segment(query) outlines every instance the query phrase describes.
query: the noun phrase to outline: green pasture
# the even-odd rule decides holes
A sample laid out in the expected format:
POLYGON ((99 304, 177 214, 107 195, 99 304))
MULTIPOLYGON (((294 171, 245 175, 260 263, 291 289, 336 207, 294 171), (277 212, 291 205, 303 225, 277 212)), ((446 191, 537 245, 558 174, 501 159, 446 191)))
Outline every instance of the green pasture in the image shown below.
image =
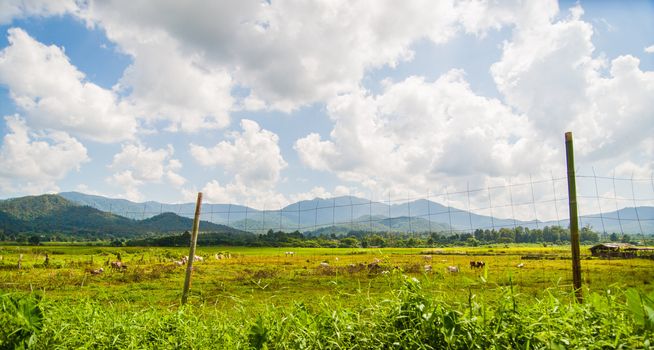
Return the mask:
MULTIPOLYGON (((427 292, 454 301, 467 299, 470 294, 492 296, 498 288, 511 285, 526 299, 540 296, 547 288, 556 288, 565 292, 571 289, 571 261, 568 247, 533 246, 454 248, 377 248, 361 249, 339 248, 282 248, 198 247, 197 254, 203 257, 204 261, 194 263, 191 303, 231 306, 242 304, 253 310, 269 305, 285 305, 292 301, 314 303, 325 297, 348 305, 362 302, 360 294, 382 299, 397 288, 390 275, 396 273, 419 279, 427 292), (486 262, 485 269, 470 268, 470 260, 486 262), (460 273, 448 273, 447 266, 459 266, 460 273), (216 254, 222 254, 225 259, 216 260, 216 254)), ((188 254, 187 248, 97 247, 91 246, 2 246, 0 250, 0 290, 4 292, 38 292, 53 300, 87 297, 103 301, 125 301, 165 307, 177 304, 180 298, 185 270, 173 262, 188 254), (108 264, 119 259, 129 267, 125 271, 113 271, 108 264), (97 276, 90 272, 101 268, 106 270, 97 276), (22 253, 21 269, 16 268, 22 253), (48 253, 48 265, 44 263, 48 253)), ((600 291, 616 286, 623 288, 633 287, 646 292, 653 291, 654 261, 641 259, 607 260, 592 258, 586 246, 582 251, 582 274, 585 290, 600 291)))
POLYGON ((185 269, 173 263, 188 253, 186 248, 152 248, 49 245, 37 247, 21 246, 0 246, 0 347, 46 349, 91 348, 140 349, 147 348, 314 349, 372 348, 427 349, 486 349, 490 348, 545 349, 586 348, 591 349, 650 348, 654 330, 654 260, 602 260, 591 257, 587 247, 582 249, 585 303, 574 303, 571 282, 571 261, 568 247, 504 246, 465 248, 372 248, 368 249, 199 247, 196 253, 205 259, 195 263, 189 305, 179 306, 185 269), (129 267, 124 271, 113 271, 109 265, 119 259, 129 267), (485 269, 470 268, 470 261, 485 261, 485 269), (460 267, 459 273, 447 272, 448 265, 460 267), (92 270, 105 269, 101 274, 92 274, 92 270))

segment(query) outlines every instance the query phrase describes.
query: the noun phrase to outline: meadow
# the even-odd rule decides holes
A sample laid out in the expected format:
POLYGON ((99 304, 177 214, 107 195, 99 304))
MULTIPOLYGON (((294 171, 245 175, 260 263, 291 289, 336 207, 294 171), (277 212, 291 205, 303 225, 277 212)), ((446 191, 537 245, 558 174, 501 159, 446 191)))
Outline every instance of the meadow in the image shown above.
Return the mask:
POLYGON ((528 245, 446 248, 279 248, 199 247, 196 253, 205 259, 195 263, 189 305, 179 306, 185 270, 173 262, 188 254, 188 248, 53 246, 0 246, 0 292, 3 296, 3 315, 14 328, 0 335, 0 348, 18 344, 33 348, 145 348, 482 348, 495 347, 526 348, 564 348, 576 345, 591 348, 650 348, 654 321, 654 261, 642 259, 607 260, 591 257, 587 246, 582 248, 582 272, 585 300, 581 305, 573 301, 569 247, 528 245), (129 267, 123 271, 111 269, 110 263, 119 259, 129 267), (485 261, 485 268, 470 268, 470 261, 485 261), (447 272, 449 265, 459 267, 458 273, 447 272), (98 275, 92 270, 105 269, 98 275))

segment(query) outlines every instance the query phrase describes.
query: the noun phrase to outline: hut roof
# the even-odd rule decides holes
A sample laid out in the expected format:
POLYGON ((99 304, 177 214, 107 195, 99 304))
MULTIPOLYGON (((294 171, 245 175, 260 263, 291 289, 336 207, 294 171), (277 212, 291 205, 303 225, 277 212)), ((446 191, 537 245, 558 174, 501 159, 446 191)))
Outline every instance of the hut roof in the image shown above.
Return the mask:
POLYGON ((627 243, 600 243, 590 248, 591 250, 600 249, 605 249, 614 250, 625 249, 635 247, 631 244, 627 243))

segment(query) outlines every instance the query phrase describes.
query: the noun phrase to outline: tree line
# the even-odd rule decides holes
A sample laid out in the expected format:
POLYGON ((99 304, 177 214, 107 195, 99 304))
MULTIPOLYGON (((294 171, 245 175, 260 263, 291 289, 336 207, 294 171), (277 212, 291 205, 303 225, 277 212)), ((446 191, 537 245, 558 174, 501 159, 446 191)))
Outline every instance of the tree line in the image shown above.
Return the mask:
MULTIPOLYGON (((486 229, 478 229, 471 233, 429 232, 416 233, 396 232, 372 232, 354 230, 349 232, 345 235, 327 234, 323 230, 321 234, 302 233, 298 231, 288 232, 270 230, 264 234, 242 233, 208 232, 201 233, 198 237, 198 245, 218 245, 264 247, 340 247, 344 248, 367 247, 425 247, 448 246, 475 246, 484 244, 505 243, 536 243, 563 244, 570 241, 570 230, 559 226, 547 226, 540 229, 531 229, 519 226, 514 228, 486 229)), ((129 240, 125 244, 131 246, 189 246, 191 234, 186 232, 179 235, 173 235, 155 238, 135 239, 129 240)), ((580 230, 580 241, 586 243, 591 244, 600 241, 600 235, 589 227, 585 227, 580 230)), ((620 239, 631 239, 626 235, 620 239)))

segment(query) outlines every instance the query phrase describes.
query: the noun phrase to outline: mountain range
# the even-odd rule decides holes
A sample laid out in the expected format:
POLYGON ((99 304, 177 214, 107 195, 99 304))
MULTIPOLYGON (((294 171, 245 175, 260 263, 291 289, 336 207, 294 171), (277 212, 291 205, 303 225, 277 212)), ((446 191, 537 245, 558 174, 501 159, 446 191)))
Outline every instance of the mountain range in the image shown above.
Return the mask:
MULTIPOLYGON (((389 204, 351 196, 343 196, 327 199, 318 198, 296 202, 276 210, 260 210, 241 205, 223 204, 202 204, 202 219, 216 224, 220 224, 241 230, 261 233, 270 229, 286 231, 298 230, 304 232, 346 232, 350 230, 411 232, 425 232, 429 231, 454 232, 480 228, 484 229, 519 226, 533 228, 557 225, 567 227, 570 220, 546 221, 526 221, 480 215, 457 208, 445 206, 435 202, 421 199, 399 204, 389 204)), ((152 201, 139 203, 121 199, 114 199, 75 192, 62 192, 60 196, 75 203, 136 220, 151 218, 166 212, 171 212, 183 217, 193 218, 196 203, 166 204, 152 201)), ((598 232, 637 233, 654 234, 654 207, 641 206, 636 208, 630 207, 606 213, 580 216, 580 226, 590 226, 598 232)))
MULTIPOLYGON (((128 218, 76 202, 71 201, 59 195, 41 195, 9 199, 0 201, 0 232, 8 234, 25 232, 29 233, 52 234, 62 233, 68 235, 102 238, 114 237, 121 238, 141 237, 166 233, 181 233, 191 229, 193 220, 170 212, 161 213, 143 220, 137 220, 128 218)), ((205 221, 201 221, 200 225, 204 231, 238 233, 242 231, 222 225, 205 221)))

